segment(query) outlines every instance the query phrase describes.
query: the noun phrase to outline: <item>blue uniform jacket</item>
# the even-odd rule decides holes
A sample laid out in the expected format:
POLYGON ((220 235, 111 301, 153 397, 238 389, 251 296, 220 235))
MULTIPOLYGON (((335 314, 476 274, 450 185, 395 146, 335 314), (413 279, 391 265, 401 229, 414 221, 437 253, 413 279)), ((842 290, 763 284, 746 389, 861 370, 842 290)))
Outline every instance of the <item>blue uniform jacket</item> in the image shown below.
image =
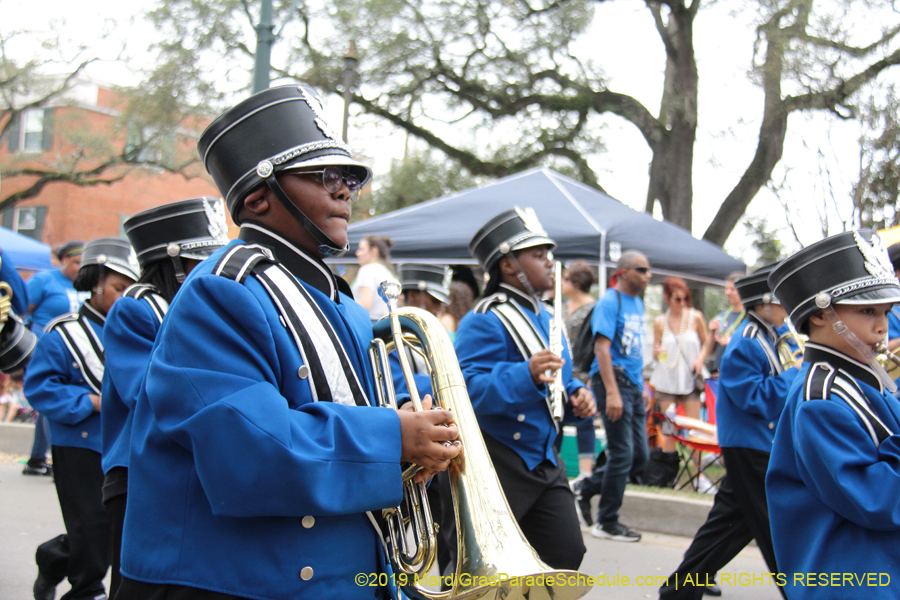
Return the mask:
MULTIPOLYGON (((548 391, 547 384, 536 385, 531 377, 528 366, 510 335, 498 317, 490 311, 482 312, 477 308, 462 319, 457 330, 455 348, 473 406, 481 429, 519 454, 531 471, 544 460, 557 464, 553 446, 557 433, 545 401, 548 391)), ((511 287, 501 284, 501 291, 521 306, 528 317, 545 338, 549 335, 550 313, 544 306, 511 287)), ((568 395, 585 385, 572 377, 571 356, 563 335, 563 379, 568 395)))
POLYGON ((900 403, 883 389, 877 377, 868 367, 828 348, 808 343, 800 375, 792 385, 775 439, 766 480, 766 491, 777 564, 787 579, 786 595, 793 600, 828 598, 854 599, 897 598, 900 580, 900 447, 900 403), (865 397, 871 409, 893 434, 879 444, 870 435, 861 417, 824 382, 820 367, 812 368, 812 363, 825 363, 833 369, 842 369, 841 377, 865 397), (866 573, 876 573, 873 586, 866 578, 866 573))
POLYGON ((719 390, 716 403, 717 427, 719 446, 753 449, 770 452, 778 420, 783 408, 788 389, 799 372, 794 367, 780 373, 774 343, 777 338, 775 329, 749 311, 744 320, 735 330, 720 363, 719 390))
POLYGON ((27 289, 25 283, 6 253, 0 250, 0 280, 9 284, 12 294, 11 304, 13 312, 20 316, 25 315, 28 309, 29 303, 27 289))
POLYGON ((101 424, 102 428, 102 465, 104 473, 117 466, 127 467, 131 443, 131 427, 134 407, 149 363, 151 350, 161 323, 147 301, 124 296, 117 300, 108 314, 104 332, 104 346, 109 357, 105 364, 102 392, 101 424))
MULTIPOLYGON (((53 446, 78 447, 101 452, 101 420, 99 412, 95 412, 89 394, 95 393, 89 385, 65 343, 59 331, 51 330, 40 338, 28 366, 23 392, 34 409, 48 418, 53 446)), ((91 316, 86 319, 97 336, 102 340, 103 328, 103 316, 85 304, 80 310, 80 314, 91 316)))
MULTIPOLYGON (((261 600, 373 598, 384 592, 376 588, 358 586, 355 577, 379 571, 380 542, 366 512, 398 505, 402 499, 400 426, 395 410, 313 401, 300 353, 265 289, 253 275, 243 284, 212 273, 221 256, 239 242, 230 243, 194 269, 173 300, 153 348, 149 369, 134 412, 121 571, 124 576, 142 581, 185 585, 261 600)), ((319 272, 319 278, 299 277, 340 339, 367 395, 372 393, 372 376, 363 356, 373 331, 367 311, 336 288, 335 280, 321 262, 271 240, 277 258, 293 272, 319 272)))

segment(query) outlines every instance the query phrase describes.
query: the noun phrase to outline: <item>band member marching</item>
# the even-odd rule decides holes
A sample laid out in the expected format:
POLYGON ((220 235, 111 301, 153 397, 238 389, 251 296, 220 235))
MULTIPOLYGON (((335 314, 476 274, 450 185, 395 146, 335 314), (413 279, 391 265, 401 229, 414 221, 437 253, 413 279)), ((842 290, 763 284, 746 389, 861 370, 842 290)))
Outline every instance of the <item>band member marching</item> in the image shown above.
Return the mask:
POLYGON ((775 553, 788 597, 794 600, 822 597, 824 585, 831 596, 845 599, 897 598, 895 575, 900 572, 900 501, 900 404, 891 392, 894 383, 875 359, 875 346, 885 340, 891 306, 900 301, 900 285, 878 235, 870 230, 844 232, 808 246, 781 263, 771 274, 768 281, 799 331, 808 334, 800 374, 791 388, 776 432, 766 484, 775 553))
MULTIPOLYGON (((370 169, 356 161, 323 120, 321 102, 304 84, 265 89, 214 119, 198 144, 201 159, 222 192, 235 222, 241 225, 240 236, 194 269, 173 301, 160 330, 134 414, 119 597, 128 600, 164 598, 342 599, 361 596, 360 577, 383 583, 382 543, 371 511, 398 505, 402 497, 401 460, 425 467, 416 476, 421 480, 446 467, 460 451, 457 428, 448 410, 400 411, 372 406, 373 376, 364 356, 373 332, 368 313, 350 298, 348 284, 333 275, 321 259, 346 252, 351 203, 371 177, 370 169)), ((365 596, 385 597, 384 588, 365 588, 365 596)))
POLYGON ((103 500, 106 507, 112 533, 112 576, 109 595, 113 599, 121 583, 119 570, 122 530, 125 514, 133 410, 149 363, 151 351, 165 313, 186 276, 199 262, 227 243, 227 226, 221 200, 214 198, 194 198, 156 207, 129 217, 123 225, 137 256, 142 272, 140 281, 127 289, 108 314, 103 334, 107 357, 103 378, 101 419, 102 441, 102 464, 105 477, 103 500))
POLYGON ((34 597, 40 600, 54 599, 57 585, 67 577, 72 587, 63 598, 74 600, 105 598, 104 577, 110 565, 109 526, 102 500, 103 472, 101 465, 101 384, 104 374, 103 330, 107 314, 125 290, 139 278, 139 265, 127 241, 116 238, 99 238, 84 246, 80 268, 73 284, 76 291, 91 293, 77 313, 66 314, 48 323, 28 367, 24 392, 33 407, 49 418, 55 483, 67 533, 38 546, 36 557, 38 577, 34 585, 34 597))
POLYGON ((554 373, 560 368, 567 396, 577 417, 589 417, 596 411, 593 396, 583 383, 572 377, 571 357, 564 337, 561 357, 548 350, 551 316, 539 296, 553 287, 553 265, 550 254, 556 243, 545 234, 532 209, 514 208, 494 217, 473 236, 468 248, 490 277, 482 300, 459 324, 455 347, 482 433, 509 504, 524 534, 544 562, 556 569, 578 569, 585 551, 564 464, 554 448, 566 397, 553 401, 548 385, 554 381, 554 373))
POLYGON ((726 566, 751 540, 755 540, 771 573, 778 573, 772 541, 766 498, 765 480, 772 442, 788 390, 798 375, 798 369, 782 367, 775 344, 779 336, 777 330, 785 322, 786 312, 769 288, 768 278, 773 266, 769 265, 733 282, 747 315, 736 329, 720 361, 719 394, 716 404, 718 441, 727 469, 706 521, 697 532, 680 565, 660 590, 660 598, 665 600, 684 599, 699 600, 720 569, 726 566))

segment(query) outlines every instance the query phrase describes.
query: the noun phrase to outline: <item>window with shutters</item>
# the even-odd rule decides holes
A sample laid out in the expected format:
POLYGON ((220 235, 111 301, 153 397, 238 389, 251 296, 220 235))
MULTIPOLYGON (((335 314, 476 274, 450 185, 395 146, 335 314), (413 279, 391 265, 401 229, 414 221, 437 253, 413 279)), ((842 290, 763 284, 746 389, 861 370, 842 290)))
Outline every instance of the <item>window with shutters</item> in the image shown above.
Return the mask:
POLYGON ((24 110, 18 114, 9 131, 8 148, 9 152, 17 152, 38 153, 52 149, 53 139, 53 122, 54 108, 34 108, 24 110))

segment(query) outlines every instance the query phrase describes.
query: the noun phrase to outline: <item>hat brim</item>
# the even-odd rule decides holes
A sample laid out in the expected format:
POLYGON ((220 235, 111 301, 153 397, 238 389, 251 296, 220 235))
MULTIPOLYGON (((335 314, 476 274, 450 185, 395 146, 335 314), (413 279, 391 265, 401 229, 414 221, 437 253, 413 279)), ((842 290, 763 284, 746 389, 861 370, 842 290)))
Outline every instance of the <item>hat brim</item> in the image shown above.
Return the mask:
POLYGON ((412 283, 402 284, 402 291, 405 292, 415 291, 419 292, 423 291, 425 292, 443 304, 449 304, 449 296, 437 287, 427 286, 423 289, 418 286, 418 282, 412 283))
POLYGON ((137 282, 140 278, 140 273, 137 273, 129 267, 112 261, 108 261, 100 265, 106 268, 116 272, 137 282))
POLYGON ((516 251, 534 247, 542 246, 546 245, 551 246, 551 250, 555 249, 558 245, 553 240, 547 237, 537 235, 526 239, 525 239, 511 247, 511 250, 516 251))
POLYGON ((865 290, 858 294, 836 299, 834 303, 837 305, 847 304, 848 305, 873 304, 886 303, 900 303, 900 286, 889 286, 880 288, 865 290))
POLYGON ((309 158, 302 158, 294 162, 288 164, 281 168, 280 171, 290 171, 318 167, 332 166, 351 167, 351 171, 357 176, 363 186, 367 185, 372 178, 372 172, 369 167, 354 159, 342 154, 326 154, 309 158))

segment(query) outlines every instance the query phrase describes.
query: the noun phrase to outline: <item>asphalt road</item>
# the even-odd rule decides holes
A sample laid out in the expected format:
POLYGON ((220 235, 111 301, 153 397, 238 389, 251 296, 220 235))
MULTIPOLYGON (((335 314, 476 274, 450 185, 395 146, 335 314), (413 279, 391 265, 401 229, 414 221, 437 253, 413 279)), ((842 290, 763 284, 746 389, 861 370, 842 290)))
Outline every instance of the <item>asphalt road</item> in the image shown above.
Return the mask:
MULTIPOLYGON (((48 477, 22 476, 20 466, 7 455, 0 460, 0 600, 26 600, 32 597, 32 585, 37 574, 33 553, 37 545, 63 532, 63 525, 52 479, 48 477)), ((657 598, 658 579, 667 575, 677 566, 691 539, 646 532, 640 543, 624 543, 596 539, 585 533, 587 552, 580 570, 584 574, 602 579, 605 585, 597 585, 585 598, 592 600, 607 600, 657 598), (644 585, 648 578, 657 579, 653 586, 644 585)), ((723 600, 774 600, 781 598, 776 589, 760 583, 759 573, 768 571, 756 547, 746 549, 720 573, 719 583, 726 584, 725 574, 729 575, 733 585, 723 585, 723 600), (756 574, 755 586, 749 577, 756 574), (741 578, 750 585, 740 585, 741 578)), ((69 588, 65 581, 58 589, 58 598, 69 588)))

